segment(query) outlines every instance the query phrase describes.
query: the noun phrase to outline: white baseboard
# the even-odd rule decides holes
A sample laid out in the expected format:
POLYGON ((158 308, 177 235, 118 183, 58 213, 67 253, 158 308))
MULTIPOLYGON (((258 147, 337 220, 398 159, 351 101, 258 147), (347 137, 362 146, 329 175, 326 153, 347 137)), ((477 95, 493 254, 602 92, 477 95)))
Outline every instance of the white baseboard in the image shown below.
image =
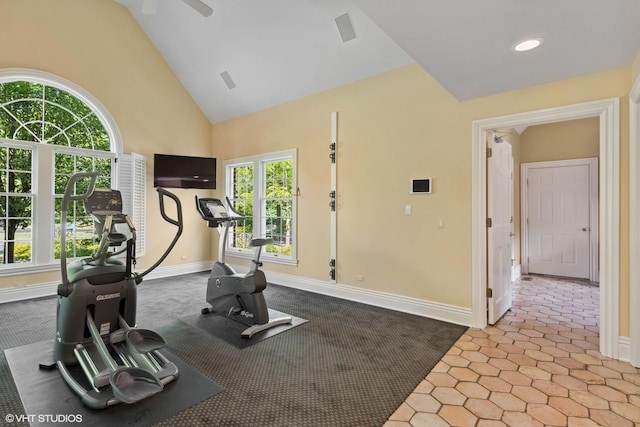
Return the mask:
POLYGON ((193 263, 182 264, 171 266, 163 266, 159 267, 144 277, 148 280, 175 276, 205 271, 210 270, 212 265, 212 261, 201 261, 193 263))
MULTIPOLYGON (((465 326, 471 325, 471 309, 398 295, 394 294, 371 290, 319 280, 284 274, 270 271, 265 271, 269 282, 289 287, 375 306, 421 316, 444 321, 465 326)), ((236 271, 244 273, 248 272, 248 267, 234 265, 233 267, 236 271)))
POLYGON ((521 264, 519 264, 512 267, 512 276, 511 280, 514 281, 515 281, 520 278, 521 274, 521 264))
POLYGON ((61 282, 53 282, 51 283, 44 283, 22 287, 8 288, 0 290, 0 303, 4 303, 25 300, 49 296, 56 295, 57 291, 57 285, 61 282))
MULTIPOLYGON (((423 300, 394 294, 371 290, 319 280, 306 278, 274 272, 266 272, 270 282, 293 288, 371 305, 466 326, 472 325, 472 309, 423 300)), ((58 282, 54 282, 26 286, 22 288, 9 288, 0 290, 0 304, 5 303, 56 295, 58 282)), ((147 280, 176 276, 210 270, 212 262, 204 261, 173 266, 159 267, 147 276, 147 280)), ((630 361, 630 337, 620 336, 618 340, 619 346, 618 360, 630 361)), ((238 272, 248 272, 248 267, 233 265, 238 272)), ((519 265, 517 270, 519 274, 519 265)))
MULTIPOLYGON (((8 288, 0 290, 0 304, 4 303, 44 297, 53 296, 57 294, 57 287, 60 282, 45 283, 32 285, 19 288, 8 288)), ((146 280, 175 276, 209 270, 212 263, 208 261, 202 261, 193 263, 176 265, 174 266, 159 267, 145 277, 146 280)))
POLYGON ((618 346, 619 346, 618 351, 618 358, 619 360, 628 362, 631 360, 630 355, 631 354, 630 349, 630 337, 620 336, 618 346))

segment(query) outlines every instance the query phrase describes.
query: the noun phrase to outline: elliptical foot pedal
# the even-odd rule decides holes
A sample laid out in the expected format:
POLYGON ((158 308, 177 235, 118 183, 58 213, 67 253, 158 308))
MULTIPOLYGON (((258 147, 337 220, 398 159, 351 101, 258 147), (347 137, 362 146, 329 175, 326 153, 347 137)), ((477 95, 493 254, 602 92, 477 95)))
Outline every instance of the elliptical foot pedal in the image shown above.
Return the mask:
POLYGON ((124 403, 134 403, 152 396, 162 391, 164 387, 163 383, 159 380, 151 373, 143 369, 126 367, 122 367, 113 371, 110 375, 109 381, 114 395, 117 399, 124 403))
POLYGON ((153 331, 145 329, 138 329, 134 328, 127 331, 125 338, 127 345, 127 347, 130 351, 133 350, 139 353, 146 353, 166 347, 166 342, 162 336, 153 331))

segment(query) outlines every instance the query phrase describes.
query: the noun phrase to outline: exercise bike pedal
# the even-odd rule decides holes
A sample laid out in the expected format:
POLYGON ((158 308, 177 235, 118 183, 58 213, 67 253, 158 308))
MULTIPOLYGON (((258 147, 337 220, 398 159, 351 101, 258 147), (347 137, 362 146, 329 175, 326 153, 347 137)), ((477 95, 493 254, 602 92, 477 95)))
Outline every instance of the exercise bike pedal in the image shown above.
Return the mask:
POLYGON ((234 306, 230 308, 227 314, 227 316, 235 316, 241 314, 241 313, 243 310, 243 308, 241 307, 234 306))

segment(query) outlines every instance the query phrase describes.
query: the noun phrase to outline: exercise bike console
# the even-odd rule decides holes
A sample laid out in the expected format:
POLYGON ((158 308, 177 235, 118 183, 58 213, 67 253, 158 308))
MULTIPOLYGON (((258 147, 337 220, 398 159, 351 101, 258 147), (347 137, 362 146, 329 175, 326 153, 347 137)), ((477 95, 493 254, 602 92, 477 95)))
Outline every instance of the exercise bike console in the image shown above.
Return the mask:
POLYGON ((223 223, 228 221, 232 221, 245 218, 243 216, 234 210, 232 210, 232 216, 228 213, 223 203, 219 199, 211 198, 196 198, 196 206, 202 218, 208 222, 208 226, 214 228, 223 223))
POLYGON ((244 338, 250 338, 257 333, 281 324, 290 324, 293 319, 289 316, 270 319, 263 292, 267 284, 266 278, 263 271, 258 268, 262 266, 260 259, 262 247, 272 243, 272 239, 264 238, 256 238, 249 241, 249 246, 253 247, 254 253, 250 270, 247 274, 239 274, 229 265, 225 261, 226 245, 230 228, 245 217, 235 210, 228 198, 226 208, 221 200, 213 198, 199 198, 195 196, 196 208, 209 227, 216 228, 220 234, 218 249, 218 259, 212 267, 207 287, 206 300, 211 306, 201 310, 202 314, 214 313, 222 315, 242 323, 251 327, 244 330, 241 335, 244 338))

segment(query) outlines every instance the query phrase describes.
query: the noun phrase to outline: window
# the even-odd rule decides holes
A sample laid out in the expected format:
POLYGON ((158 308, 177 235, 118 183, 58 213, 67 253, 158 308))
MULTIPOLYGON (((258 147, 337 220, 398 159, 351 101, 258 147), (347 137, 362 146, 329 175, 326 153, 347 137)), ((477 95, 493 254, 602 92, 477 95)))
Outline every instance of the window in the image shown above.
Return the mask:
POLYGON ((252 238, 271 238, 274 242, 264 247, 263 260, 286 263, 297 263, 295 230, 296 230, 296 150, 287 151, 240 159, 225 162, 225 171, 226 195, 231 201, 235 209, 246 218, 238 221, 228 236, 227 250, 231 255, 251 256, 252 250, 249 243, 252 238))
POLYGON ((116 147, 114 129, 98 102, 70 83, 43 73, 26 70, 0 70, 0 275, 49 270, 60 256, 60 235, 65 232, 67 239, 67 256, 71 258, 91 254, 95 248, 93 221, 86 213, 81 203, 70 207, 67 225, 62 231, 60 219, 61 200, 70 176, 79 171, 99 171, 98 186, 112 187, 115 182, 116 147))
POLYGON ((31 149, 8 145, 0 147, 0 263, 5 264, 31 261, 32 237, 30 232, 33 220, 32 211, 34 194, 33 190, 32 167, 33 153, 31 149))
MULTIPOLYGON (((55 222, 54 243, 54 256, 56 260, 60 259, 61 232, 66 232, 66 258, 73 258, 91 255, 98 247, 99 241, 94 231, 93 218, 86 213, 83 202, 72 201, 68 209, 66 230, 62 230, 61 215, 62 199, 69 180, 72 175, 81 171, 98 171, 99 175, 96 184, 96 188, 111 188, 112 157, 104 157, 81 155, 71 152, 63 152, 55 151, 54 156, 54 196, 55 200, 54 207, 55 222)), ((77 194, 87 190, 82 188, 88 182, 79 182, 76 189, 77 194)))

